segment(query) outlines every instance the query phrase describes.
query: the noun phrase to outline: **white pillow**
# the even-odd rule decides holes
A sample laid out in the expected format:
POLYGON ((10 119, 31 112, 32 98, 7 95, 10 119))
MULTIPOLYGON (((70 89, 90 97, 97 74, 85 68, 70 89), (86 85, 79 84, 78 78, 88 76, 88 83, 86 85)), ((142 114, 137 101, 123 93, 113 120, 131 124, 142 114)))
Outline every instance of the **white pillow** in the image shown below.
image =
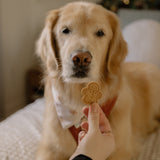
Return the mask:
POLYGON ((129 52, 127 58, 126 56, 126 61, 130 61, 149 62, 155 64, 160 67, 160 23, 156 21, 147 19, 142 19, 144 20, 139 20, 132 23, 126 26, 123 30, 123 34, 124 38, 128 44, 128 46, 129 52))

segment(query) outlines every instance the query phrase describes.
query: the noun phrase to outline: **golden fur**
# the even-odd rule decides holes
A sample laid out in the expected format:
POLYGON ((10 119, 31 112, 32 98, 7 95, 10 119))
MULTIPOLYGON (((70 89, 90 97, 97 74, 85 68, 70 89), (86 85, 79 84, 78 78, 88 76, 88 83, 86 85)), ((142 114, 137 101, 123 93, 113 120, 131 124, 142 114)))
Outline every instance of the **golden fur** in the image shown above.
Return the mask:
POLYGON ((45 91, 46 107, 44 123, 43 134, 37 156, 37 160, 67 160, 72 154, 76 147, 76 143, 69 131, 62 128, 56 113, 54 105, 54 99, 52 93, 52 86, 54 86, 54 90, 58 94, 58 98, 69 108, 75 110, 81 109, 84 105, 81 100, 80 90, 90 81, 97 81, 101 86, 103 95, 98 104, 102 105, 110 98, 118 96, 117 101, 109 117, 110 121, 116 141, 116 152, 107 159, 116 160, 128 160, 137 155, 137 154, 140 149, 143 138, 150 132, 154 130, 157 126, 156 116, 160 116, 160 71, 152 65, 139 63, 122 63, 127 53, 127 46, 122 36, 118 20, 115 14, 110 12, 98 5, 83 2, 71 3, 62 8, 50 12, 46 20, 46 23, 39 40, 37 44, 37 53, 40 57, 44 65, 45 81, 45 91), (92 54, 92 61, 90 65, 90 69, 87 77, 81 78, 72 77, 72 72, 71 54, 77 50, 88 51, 92 54), (67 34, 63 34, 62 31, 66 27, 71 28, 71 33, 67 34), (103 30, 104 36, 100 37, 96 36, 97 30, 103 30))

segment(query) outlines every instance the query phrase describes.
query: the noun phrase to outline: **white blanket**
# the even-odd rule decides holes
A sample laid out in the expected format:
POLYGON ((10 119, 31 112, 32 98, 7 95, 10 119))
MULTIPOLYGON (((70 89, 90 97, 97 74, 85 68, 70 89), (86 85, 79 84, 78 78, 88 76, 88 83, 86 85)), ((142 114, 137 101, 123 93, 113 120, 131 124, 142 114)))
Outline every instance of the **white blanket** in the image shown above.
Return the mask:
POLYGON ((35 158, 35 153, 37 149, 37 144, 39 141, 41 134, 44 109, 44 99, 38 99, 33 103, 20 110, 2 122, 0 124, 0 160, 34 160, 35 158))

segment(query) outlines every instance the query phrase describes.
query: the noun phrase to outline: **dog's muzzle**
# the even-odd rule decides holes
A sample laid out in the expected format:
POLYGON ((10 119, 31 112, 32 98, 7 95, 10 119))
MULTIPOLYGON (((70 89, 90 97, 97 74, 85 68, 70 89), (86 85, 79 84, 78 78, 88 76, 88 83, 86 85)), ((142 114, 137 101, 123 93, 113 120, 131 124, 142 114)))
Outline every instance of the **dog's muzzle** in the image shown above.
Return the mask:
POLYGON ((78 52, 72 54, 71 57, 71 59, 73 63, 73 73, 72 77, 80 78, 84 78, 87 77, 88 71, 89 73, 89 68, 92 58, 91 53, 88 51, 83 52, 79 51, 76 51, 78 52))

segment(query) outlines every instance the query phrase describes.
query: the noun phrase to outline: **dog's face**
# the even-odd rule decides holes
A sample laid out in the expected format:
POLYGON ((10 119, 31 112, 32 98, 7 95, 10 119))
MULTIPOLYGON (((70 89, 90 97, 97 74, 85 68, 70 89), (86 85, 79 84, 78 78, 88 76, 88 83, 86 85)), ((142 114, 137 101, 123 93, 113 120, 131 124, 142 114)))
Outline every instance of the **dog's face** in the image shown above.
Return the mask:
POLYGON ((78 2, 80 3, 72 3, 58 10, 51 11, 46 21, 46 25, 39 40, 38 45, 38 50, 50 73, 58 70, 59 74, 65 82, 75 82, 80 83, 99 80, 101 78, 106 78, 103 76, 110 73, 115 74, 119 69, 120 65, 126 54, 126 44, 123 39, 120 32, 119 24, 115 15, 110 12, 99 6, 94 4, 86 3, 78 2))
POLYGON ((109 41, 111 40, 112 35, 111 28, 108 21, 104 21, 106 18, 103 12, 99 8, 91 7, 91 8, 87 5, 79 5, 81 6, 75 5, 77 6, 70 6, 63 10, 60 15, 59 19, 58 19, 54 29, 54 33, 56 37, 58 44, 59 51, 60 57, 59 57, 62 64, 62 76, 65 81, 72 81, 84 82, 92 80, 96 80, 99 79, 99 74, 101 70, 102 66, 104 66, 105 61, 107 53, 109 41))

